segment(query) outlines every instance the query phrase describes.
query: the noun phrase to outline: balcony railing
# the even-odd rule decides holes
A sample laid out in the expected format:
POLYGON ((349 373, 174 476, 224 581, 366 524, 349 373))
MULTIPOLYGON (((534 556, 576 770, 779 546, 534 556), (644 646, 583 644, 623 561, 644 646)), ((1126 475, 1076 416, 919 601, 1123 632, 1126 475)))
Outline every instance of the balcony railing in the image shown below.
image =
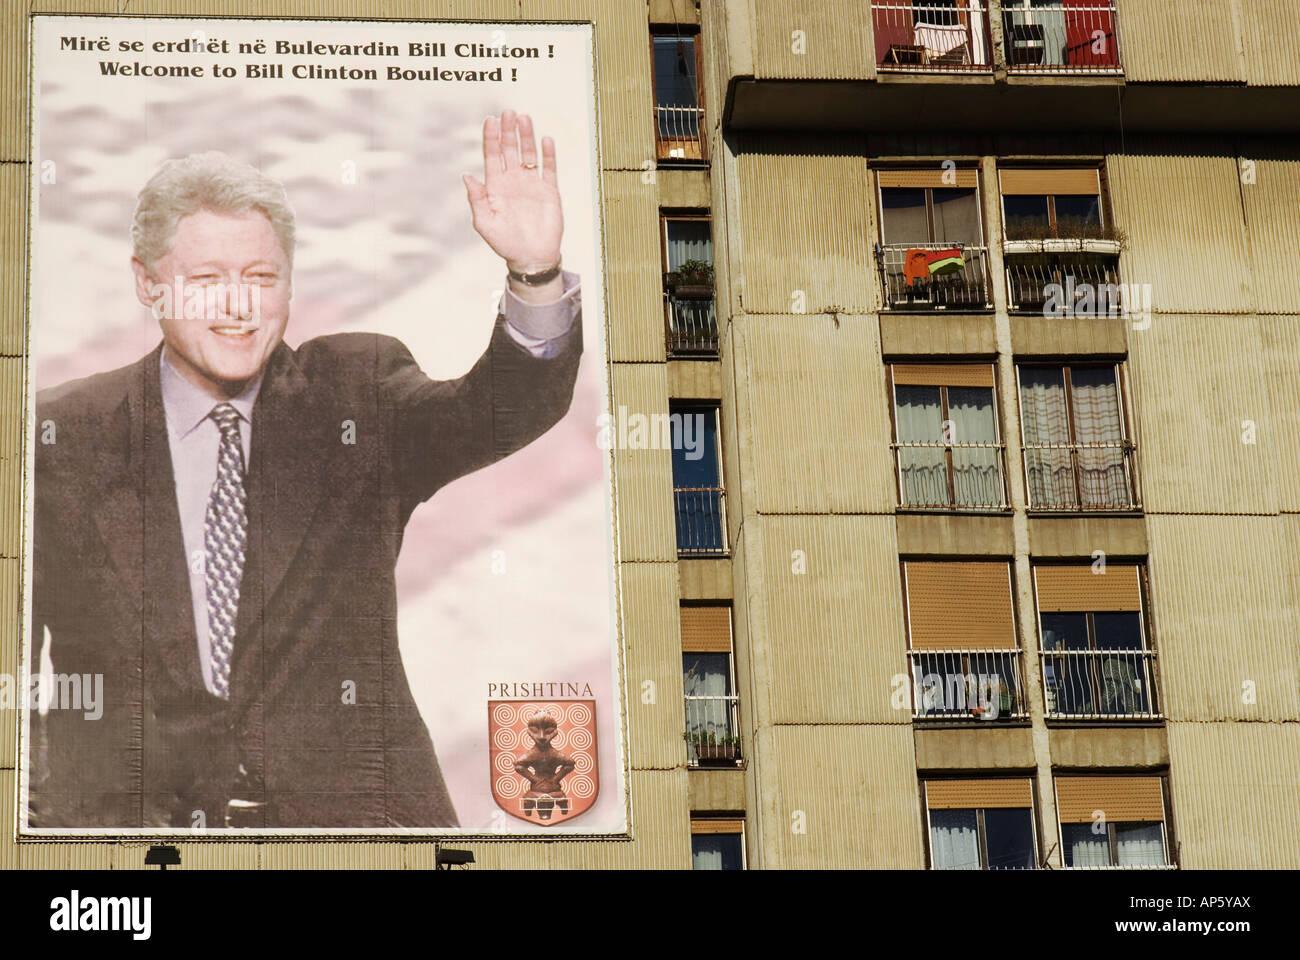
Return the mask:
POLYGON ((1001 510, 1007 507, 1002 472, 1003 444, 994 442, 896 442, 891 445, 895 451, 901 506, 922 509, 968 509, 1001 510))
POLYGON ((914 680, 913 717, 928 719, 1007 719, 1026 716, 1027 711, 1022 692, 1019 650, 980 650, 908 651, 914 680))
POLYGON ((991 305, 988 279, 987 250, 982 246, 962 246, 946 243, 928 244, 877 244, 876 253, 882 281, 885 308, 892 310, 988 309, 991 305), (951 272, 922 276, 916 265, 926 254, 958 248, 963 262, 960 268, 951 272))
POLYGON ((658 105, 656 109, 657 123, 656 133, 657 157, 661 160, 703 160, 705 156, 701 131, 703 124, 703 108, 690 106, 658 105))
POLYGON ((1046 716, 1057 718, 1107 719, 1156 718, 1160 716, 1155 696, 1154 673, 1154 650, 1060 650, 1041 652, 1043 669, 1046 716))
POLYGON ((674 490, 678 554, 725 554, 726 548, 725 492, 721 487, 679 487, 674 490))
POLYGON ((737 696, 698 696, 686 695, 685 703, 688 755, 688 764, 693 767, 715 765, 740 765, 743 759, 737 696))
POLYGON ((878 68, 883 71, 910 72, 955 72, 990 71, 992 60, 987 4, 981 0, 951 0, 945 5, 935 4, 923 5, 891 0, 875 0, 871 5, 878 68))
POLYGON ((670 356, 716 356, 718 352, 718 333, 714 300, 710 289, 707 297, 682 296, 676 291, 666 292, 666 341, 667 351, 670 356))
POLYGON ((1013 311, 1063 315, 1121 316, 1129 306, 1120 287, 1117 255, 1085 249, 1095 244, 1085 241, 1043 241, 1036 244, 1042 252, 1021 253, 1008 243, 1005 253, 1009 310, 1013 311), (1061 251, 1050 249, 1054 245, 1072 245, 1080 249, 1061 251), (1080 295, 1088 298, 1080 301, 1080 295))
POLYGON ((1067 0, 1063 6, 1043 7, 1020 4, 1019 0, 1004 0, 1002 10, 1006 62, 1009 70, 1069 73, 1120 73, 1121 64, 1116 25, 1115 3, 1102 0, 1086 5, 1067 0))
POLYGON ((1024 460, 1030 510, 1052 511, 1131 511, 1139 508, 1134 479, 1135 444, 1127 440, 1094 442, 1024 443, 1024 460))

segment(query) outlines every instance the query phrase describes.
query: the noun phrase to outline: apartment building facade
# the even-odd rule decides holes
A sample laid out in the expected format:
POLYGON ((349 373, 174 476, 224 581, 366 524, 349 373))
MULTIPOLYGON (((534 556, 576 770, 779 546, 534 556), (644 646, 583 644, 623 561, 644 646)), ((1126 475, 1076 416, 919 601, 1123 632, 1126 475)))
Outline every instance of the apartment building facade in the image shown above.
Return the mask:
MULTIPOLYGON (((310 16, 593 21, 597 43, 611 397, 615 409, 698 418, 702 457, 667 449, 617 449, 630 838, 460 841, 481 868, 1227 868, 1300 866, 1300 491, 1300 285, 1286 258, 1300 243, 1300 26, 1285 0, 1231 0, 1215 6, 1170 0, 466 0, 460 3, 316 5, 310 16)), ((26 155, 23 31, 6 32, 4 149, 5 593, 15 611, 20 591, 26 155)), ((432 867, 433 842, 217 842, 179 843, 184 867, 432 867)), ((140 868, 144 843, 14 843, 16 715, 0 731, 0 866, 140 868)), ((0 672, 17 670, 17 617, 0 631, 0 672)), ((200 7, 171 2, 138 12, 200 15, 200 7)), ((307 16, 260 6, 221 14, 307 16)))

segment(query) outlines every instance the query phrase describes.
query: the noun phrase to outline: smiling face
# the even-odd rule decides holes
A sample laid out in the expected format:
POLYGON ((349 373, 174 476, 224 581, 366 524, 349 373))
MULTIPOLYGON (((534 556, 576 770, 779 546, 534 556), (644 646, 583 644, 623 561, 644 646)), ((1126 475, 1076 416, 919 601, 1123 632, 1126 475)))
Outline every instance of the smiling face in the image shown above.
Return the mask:
POLYGON ((282 339, 288 322, 291 291, 289 262, 267 216, 255 209, 236 213, 202 209, 179 220, 171 246, 150 271, 140 260, 132 260, 138 299, 157 313, 171 362, 186 379, 219 400, 233 397, 262 369, 282 339), (158 309, 161 290, 170 288, 166 309, 158 309))

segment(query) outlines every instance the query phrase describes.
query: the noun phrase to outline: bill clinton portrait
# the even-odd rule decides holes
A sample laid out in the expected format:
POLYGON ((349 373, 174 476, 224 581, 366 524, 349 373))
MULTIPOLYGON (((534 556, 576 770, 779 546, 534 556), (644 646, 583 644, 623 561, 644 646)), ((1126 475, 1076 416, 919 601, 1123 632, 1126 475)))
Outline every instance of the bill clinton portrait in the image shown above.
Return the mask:
MULTIPOLYGON (((291 348, 283 341, 290 316, 295 219, 281 184, 216 151, 164 162, 140 191, 131 231, 134 294, 161 326, 161 343, 133 364, 37 392, 35 423, 52 425, 54 442, 36 442, 31 582, 32 651, 47 653, 55 674, 103 675, 102 717, 62 709, 30 714, 28 826, 39 829, 432 828, 457 826, 457 818, 399 655, 394 569, 411 512, 450 481, 509 456, 557 424, 571 404, 581 347, 580 279, 560 265, 563 222, 553 141, 536 141, 531 118, 507 110, 483 124, 484 178, 463 177, 475 231, 504 262, 506 280, 488 349, 459 380, 431 380, 397 338, 356 332, 321 336, 291 348)), ((426 304, 429 324, 488 323, 490 319, 438 302, 426 304)))

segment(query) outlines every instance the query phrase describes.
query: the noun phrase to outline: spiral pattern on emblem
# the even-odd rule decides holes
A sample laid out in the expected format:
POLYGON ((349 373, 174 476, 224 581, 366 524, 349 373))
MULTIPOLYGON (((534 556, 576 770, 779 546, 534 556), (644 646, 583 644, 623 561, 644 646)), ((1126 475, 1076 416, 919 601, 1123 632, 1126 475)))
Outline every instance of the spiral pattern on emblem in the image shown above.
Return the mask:
POLYGON ((583 728, 576 728, 569 731, 568 740, 569 747, 574 750, 586 750, 590 748, 592 744, 592 737, 589 731, 583 728))
POLYGON ((591 709, 584 703, 576 702, 569 705, 566 718, 568 723, 574 726, 579 727, 584 726, 590 722, 591 718, 591 709))
POLYGON ((497 728, 492 737, 494 747, 500 750, 513 750, 519 743, 519 737, 514 729, 507 727, 497 728))
POLYGON ((594 767, 593 761, 589 753, 582 752, 574 755, 575 773, 580 775, 590 773, 594 767))
POLYGON ((498 703, 493 709, 493 719, 498 726, 508 727, 513 725, 516 720, 516 712, 515 707, 507 703, 498 703))
POLYGON ((493 764, 497 771, 504 774, 513 774, 515 771, 514 765, 516 761, 515 757, 508 753, 503 752, 496 755, 493 764))
POLYGON ((522 784, 518 778, 513 776, 503 776, 497 778, 495 782, 495 789, 497 794, 504 798, 511 799, 519 795, 522 790, 522 784))
POLYGON ((575 798, 586 799, 594 794, 595 784, 591 777, 583 775, 579 775, 565 779, 566 792, 575 798))

